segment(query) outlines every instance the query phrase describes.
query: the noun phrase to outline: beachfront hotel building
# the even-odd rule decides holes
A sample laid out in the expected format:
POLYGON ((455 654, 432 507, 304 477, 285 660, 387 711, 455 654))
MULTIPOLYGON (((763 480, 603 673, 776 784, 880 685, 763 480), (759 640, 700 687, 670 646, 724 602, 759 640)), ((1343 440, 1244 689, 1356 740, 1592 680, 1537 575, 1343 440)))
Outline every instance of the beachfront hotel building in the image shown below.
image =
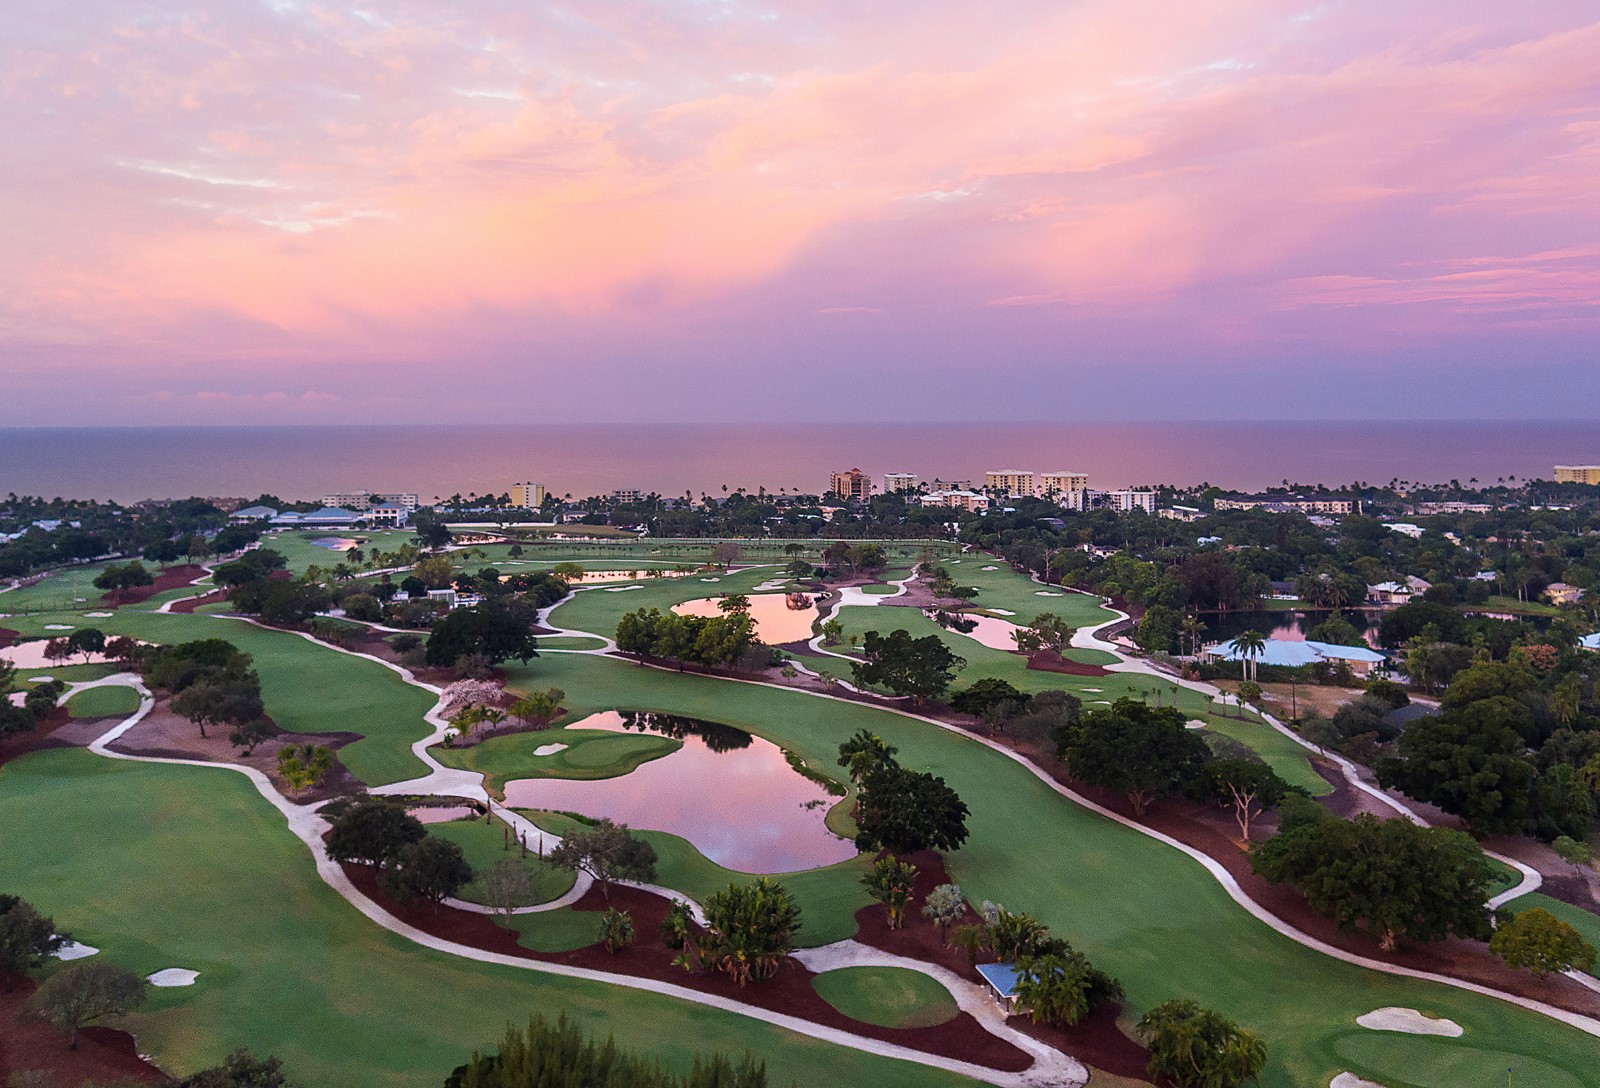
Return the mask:
POLYGON ((888 494, 916 491, 921 480, 917 474, 904 472, 886 473, 883 478, 883 493, 888 494))
POLYGON ((546 485, 530 481, 513 484, 509 492, 510 502, 513 507, 525 509, 537 509, 543 507, 547 494, 546 485))
POLYGON ((987 510, 990 504, 990 498, 969 490, 960 489, 932 491, 921 497, 921 505, 959 509, 971 512, 982 512, 987 510))
POLYGON ((335 493, 324 496, 322 500, 325 507, 360 512, 364 512, 384 503, 397 504, 405 509, 408 514, 415 512, 419 504, 419 495, 415 493, 377 493, 363 490, 349 493, 335 493))
POLYGON ((1014 469, 986 471, 984 488, 988 493, 1009 497, 1031 497, 1035 495, 1035 477, 1034 472, 1014 469))
POLYGON ((1572 483, 1588 485, 1600 485, 1600 465, 1567 466, 1557 465, 1554 469, 1554 480, 1558 483, 1572 483))
POLYGON ((1128 513, 1138 509, 1151 515, 1156 511, 1156 492, 1148 490, 1120 489, 1098 493, 1099 505, 1105 509, 1111 509, 1121 513, 1128 513))
POLYGON ((841 500, 850 501, 867 502, 871 497, 873 486, 871 478, 859 468, 853 468, 847 471, 830 474, 829 491, 837 495, 841 500))

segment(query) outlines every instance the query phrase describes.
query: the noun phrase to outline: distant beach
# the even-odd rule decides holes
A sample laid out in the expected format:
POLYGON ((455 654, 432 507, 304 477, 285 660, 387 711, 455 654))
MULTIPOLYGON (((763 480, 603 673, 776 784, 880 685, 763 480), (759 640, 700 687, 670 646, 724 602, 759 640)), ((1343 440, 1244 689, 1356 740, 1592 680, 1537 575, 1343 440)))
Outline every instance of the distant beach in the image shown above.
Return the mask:
POLYGON ((586 496, 628 486, 674 495, 758 487, 815 493, 825 488, 829 471, 859 466, 880 483, 885 472, 909 471, 928 479, 979 479, 987 468, 1086 471, 1095 486, 1211 482, 1232 488, 1259 488, 1286 480, 1323 483, 1476 480, 1549 477, 1554 463, 1600 463, 1600 421, 1382 422, 1129 422, 503 425, 0 429, 0 491, 126 501, 187 495, 317 497, 330 490, 417 490, 425 501, 456 492, 500 493, 522 479, 544 482, 558 495, 586 496))

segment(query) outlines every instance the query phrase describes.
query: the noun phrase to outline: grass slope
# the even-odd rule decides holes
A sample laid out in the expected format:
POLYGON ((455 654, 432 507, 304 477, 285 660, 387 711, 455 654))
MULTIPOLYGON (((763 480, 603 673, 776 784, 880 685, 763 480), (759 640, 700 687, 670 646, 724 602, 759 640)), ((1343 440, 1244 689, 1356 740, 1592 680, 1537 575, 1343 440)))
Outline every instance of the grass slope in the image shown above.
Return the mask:
POLYGON ((477 771, 486 774, 486 787, 499 797, 507 782, 523 778, 545 777, 584 780, 612 778, 631 772, 644 763, 681 749, 681 741, 649 734, 623 734, 583 728, 564 728, 495 737, 472 747, 459 749, 436 747, 431 751, 438 761, 447 766, 477 771), (568 749, 541 757, 533 754, 538 748, 552 744, 568 744, 568 749))
MULTIPOLYGON (((505 823, 497 818, 490 824, 481 819, 462 819, 428 826, 429 835, 453 842, 462 848, 465 859, 479 878, 502 859, 520 859, 521 851, 514 845, 506 851, 505 823)), ((574 885, 575 877, 571 871, 545 865, 531 853, 524 862, 532 881, 532 893, 515 905, 526 906, 547 902, 564 894, 574 885)), ((488 903, 483 891, 476 880, 461 890, 460 898, 476 903, 488 903)))
POLYGON ((72 696, 66 704, 69 714, 74 718, 125 717, 138 709, 139 701, 137 693, 131 688, 118 686, 91 688, 80 692, 72 696))

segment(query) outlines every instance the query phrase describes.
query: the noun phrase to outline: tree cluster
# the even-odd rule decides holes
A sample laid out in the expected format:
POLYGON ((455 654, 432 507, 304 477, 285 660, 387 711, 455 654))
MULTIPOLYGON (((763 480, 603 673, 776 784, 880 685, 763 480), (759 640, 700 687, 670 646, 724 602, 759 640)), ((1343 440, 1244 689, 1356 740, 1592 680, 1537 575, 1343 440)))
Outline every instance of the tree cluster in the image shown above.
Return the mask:
POLYGON ((734 611, 715 617, 680 615, 652 608, 630 612, 621 617, 616 630, 616 640, 619 651, 638 655, 642 659, 660 659, 675 662, 681 670, 690 663, 711 668, 720 666, 731 669, 740 662, 757 643, 752 620, 744 612, 734 611))

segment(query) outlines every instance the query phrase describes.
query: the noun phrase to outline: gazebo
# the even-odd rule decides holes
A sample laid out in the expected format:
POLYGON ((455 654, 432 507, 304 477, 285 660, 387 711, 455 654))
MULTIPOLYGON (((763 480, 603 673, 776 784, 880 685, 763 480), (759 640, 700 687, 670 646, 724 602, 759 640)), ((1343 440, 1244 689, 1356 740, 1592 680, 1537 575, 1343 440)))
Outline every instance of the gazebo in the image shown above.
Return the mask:
POLYGON ((994 992, 1008 1015, 1017 1013, 1015 988, 1018 977, 1018 973, 1013 963, 978 964, 976 969, 994 992))

